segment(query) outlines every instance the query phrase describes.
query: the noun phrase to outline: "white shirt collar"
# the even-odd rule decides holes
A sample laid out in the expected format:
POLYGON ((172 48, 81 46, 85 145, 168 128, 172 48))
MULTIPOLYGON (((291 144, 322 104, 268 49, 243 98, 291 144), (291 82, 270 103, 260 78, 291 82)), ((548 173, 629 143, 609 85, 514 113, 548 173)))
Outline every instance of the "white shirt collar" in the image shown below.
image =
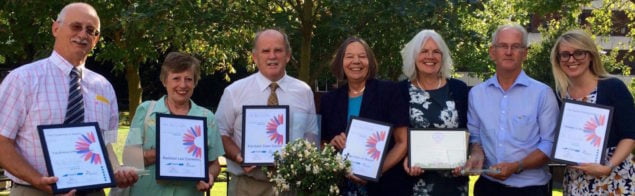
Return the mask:
MULTIPOLYGON (((64 58, 55 51, 53 51, 50 57, 52 60, 53 64, 59 68, 65 75, 69 75, 71 71, 74 66, 64 58)), ((85 64, 81 64, 75 68, 78 69, 80 73, 80 78, 83 78, 83 73, 85 66, 85 64)))
MULTIPOLYGON (((272 82, 274 82, 275 81, 272 81, 267 78, 259 71, 256 73, 256 82, 258 86, 258 90, 263 91, 267 90, 267 89, 272 82)), ((284 76, 279 80, 275 82, 278 83, 278 90, 280 90, 284 91, 288 85, 286 81, 288 81, 288 76, 285 71, 285 73, 284 76)))

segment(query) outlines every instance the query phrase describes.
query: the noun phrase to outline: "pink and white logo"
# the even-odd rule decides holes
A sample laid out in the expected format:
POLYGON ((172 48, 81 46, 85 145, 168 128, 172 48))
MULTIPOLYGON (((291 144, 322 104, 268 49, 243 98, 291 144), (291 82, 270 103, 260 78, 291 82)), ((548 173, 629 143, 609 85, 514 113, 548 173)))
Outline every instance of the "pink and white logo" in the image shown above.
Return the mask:
POLYGON ((90 162, 91 163, 97 165, 101 164, 101 158, 99 153, 94 153, 94 148, 98 148, 98 144, 96 143, 96 139, 93 133, 89 131, 89 133, 82 135, 77 140, 75 145, 76 153, 80 154, 83 157, 84 161, 90 162))
POLYGON ((201 128, 200 126, 196 126, 190 128, 186 130, 183 136, 183 144, 188 153, 191 153, 193 157, 197 158, 201 158, 202 150, 201 148, 203 144, 203 140, 201 132, 201 128))
POLYGON ((598 116, 595 116, 587 121, 584 126, 584 131, 587 135, 586 136, 586 140, 590 142, 593 146, 598 147, 602 141, 601 137, 597 135, 596 131, 597 127, 604 126, 606 122, 605 121, 605 116, 603 115, 598 116))
POLYGON ((276 144, 280 145, 282 144, 284 140, 284 136, 278 132, 278 127, 284 124, 283 114, 279 114, 277 117, 275 116, 267 123, 266 127, 267 133, 269 137, 270 140, 275 142, 276 144))
POLYGON ((386 138, 386 131, 379 131, 372 134, 372 135, 367 138, 366 145, 367 149, 367 153, 372 159, 377 160, 379 159, 382 151, 384 147, 386 138))

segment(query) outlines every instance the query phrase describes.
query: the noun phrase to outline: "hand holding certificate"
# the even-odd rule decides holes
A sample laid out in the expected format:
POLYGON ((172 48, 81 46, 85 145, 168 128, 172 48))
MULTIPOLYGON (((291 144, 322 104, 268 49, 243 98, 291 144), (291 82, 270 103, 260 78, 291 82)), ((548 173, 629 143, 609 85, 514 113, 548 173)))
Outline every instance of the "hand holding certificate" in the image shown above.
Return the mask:
POLYGON ((469 133, 465 130, 428 129, 410 129, 408 133, 408 139, 409 167, 417 166, 423 169, 450 170, 465 164, 467 160, 468 141, 469 133))
POLYGON ((52 187, 54 193, 63 193, 75 189, 80 190, 110 187, 115 186, 112 169, 98 124, 94 123, 86 123, 70 125, 42 125, 38 126, 38 132, 42 146, 49 175, 58 177, 58 181, 52 187))
POLYGON ((342 155, 346 158, 351 161, 352 172, 359 178, 376 182, 378 181, 381 175, 381 169, 386 152, 387 144, 391 138, 392 130, 391 125, 384 123, 358 117, 354 117, 350 120, 347 132, 346 146, 343 150, 342 155))
POLYGON ((554 161, 568 164, 589 163, 601 164, 604 159, 606 146, 613 114, 613 108, 611 107, 569 100, 565 100, 562 108, 559 122, 556 133, 556 139, 552 156, 554 161))
POLYGON ((168 179, 201 181, 209 181, 207 155, 208 151, 207 146, 207 129, 206 118, 202 117, 186 116, 181 116, 165 114, 157 114, 157 131, 156 168, 156 179, 168 179))

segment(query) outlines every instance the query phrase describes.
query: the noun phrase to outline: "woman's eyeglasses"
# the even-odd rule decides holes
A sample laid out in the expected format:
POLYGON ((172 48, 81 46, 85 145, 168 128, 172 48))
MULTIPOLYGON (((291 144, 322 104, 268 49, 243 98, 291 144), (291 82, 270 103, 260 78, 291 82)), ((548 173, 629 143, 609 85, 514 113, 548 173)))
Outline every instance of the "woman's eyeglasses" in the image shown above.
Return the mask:
POLYGON ((583 50, 576 50, 572 53, 568 52, 560 52, 558 55, 558 59, 563 62, 569 61, 569 60, 572 55, 574 59, 577 60, 583 60, 586 56, 588 52, 583 50))

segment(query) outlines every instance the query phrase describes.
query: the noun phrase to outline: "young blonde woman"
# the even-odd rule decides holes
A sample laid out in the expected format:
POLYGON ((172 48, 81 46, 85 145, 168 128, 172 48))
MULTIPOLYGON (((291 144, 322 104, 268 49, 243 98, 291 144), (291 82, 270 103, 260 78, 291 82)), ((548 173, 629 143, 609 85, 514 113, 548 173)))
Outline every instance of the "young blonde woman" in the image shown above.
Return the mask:
POLYGON ((565 33, 559 37, 551 53, 552 70, 556 84, 556 91, 560 100, 568 99, 610 106, 614 107, 614 115, 609 134, 605 164, 581 163, 576 166, 571 166, 566 169, 563 183, 565 195, 635 195, 635 167, 631 161, 633 157, 631 153, 635 147, 635 108, 633 98, 624 83, 618 79, 610 76, 604 68, 596 45, 588 34, 580 30, 573 30, 565 33))

